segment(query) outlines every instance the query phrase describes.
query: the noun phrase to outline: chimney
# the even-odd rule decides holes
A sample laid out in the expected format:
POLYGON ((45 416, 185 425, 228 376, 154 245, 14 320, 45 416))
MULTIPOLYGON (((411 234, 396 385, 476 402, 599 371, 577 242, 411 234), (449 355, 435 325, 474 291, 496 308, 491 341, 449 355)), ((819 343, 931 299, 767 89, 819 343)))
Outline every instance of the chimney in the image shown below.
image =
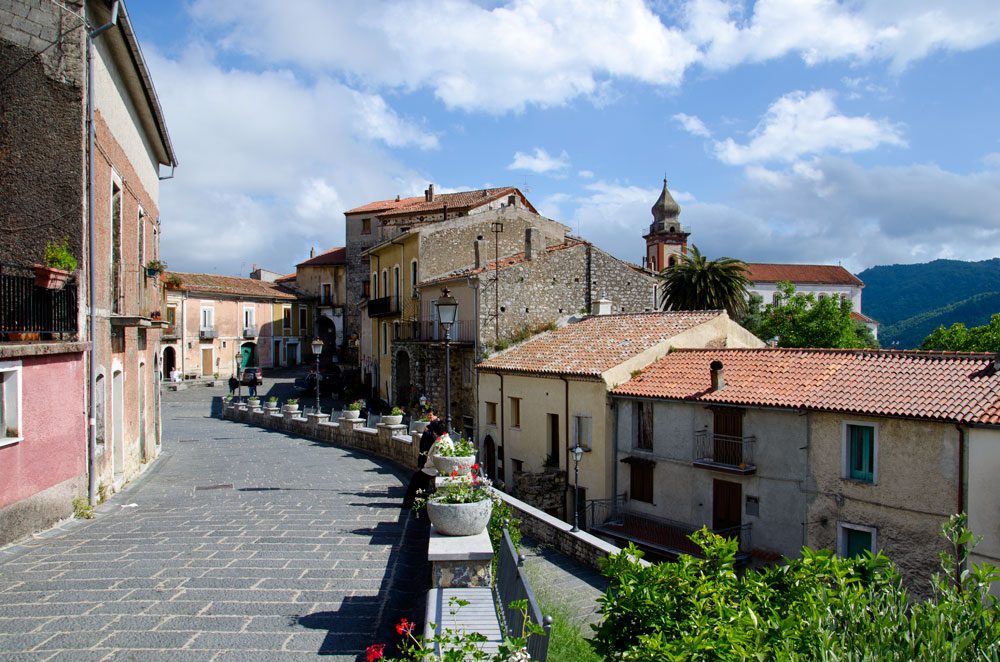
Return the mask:
POLYGON ((474 243, 474 268, 481 268, 486 266, 486 242, 480 235, 474 243))
POLYGON ((310 250, 310 259, 315 257, 315 247, 311 247, 310 250))
POLYGON ((594 300, 593 304, 594 306, 594 314, 599 315, 610 315, 612 311, 612 301, 602 298, 594 300))
POLYGON ((541 255, 544 250, 544 242, 541 232, 538 228, 530 227, 525 230, 525 260, 533 260, 537 255, 541 255))
POLYGON ((433 202, 434 198, 434 185, 431 183, 425 191, 425 202, 433 202))
POLYGON ((710 363, 711 385, 711 392, 719 391, 725 388, 723 365, 722 361, 716 360, 710 363))

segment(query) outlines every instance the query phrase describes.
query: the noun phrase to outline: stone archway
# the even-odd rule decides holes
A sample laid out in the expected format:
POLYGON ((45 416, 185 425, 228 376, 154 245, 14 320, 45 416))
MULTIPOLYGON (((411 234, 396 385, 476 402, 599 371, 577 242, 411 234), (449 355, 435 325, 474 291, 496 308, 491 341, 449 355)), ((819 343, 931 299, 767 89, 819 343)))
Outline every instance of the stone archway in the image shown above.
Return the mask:
POLYGON ((165 378, 169 379, 171 374, 176 368, 176 352, 173 346, 166 346, 163 350, 163 359, 162 363, 163 369, 163 374, 165 378))
POLYGON ((405 351, 397 351, 395 355, 394 367, 395 377, 393 381, 396 387, 394 401, 396 405, 409 406, 412 404, 411 400, 413 400, 410 358, 409 354, 405 351))

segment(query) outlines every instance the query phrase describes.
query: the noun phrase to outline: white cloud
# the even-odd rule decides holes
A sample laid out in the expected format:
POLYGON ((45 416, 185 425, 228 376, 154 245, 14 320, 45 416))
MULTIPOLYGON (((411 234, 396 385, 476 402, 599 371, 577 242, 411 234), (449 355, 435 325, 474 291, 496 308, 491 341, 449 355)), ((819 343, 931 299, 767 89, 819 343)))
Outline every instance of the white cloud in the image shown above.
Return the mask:
POLYGON ((683 113, 677 113, 672 118, 679 123, 684 130, 693 135, 703 137, 711 137, 711 132, 706 126, 701 119, 696 116, 690 115, 683 113))
POLYGON ((595 175, 592 171, 588 170, 581 170, 577 173, 580 178, 585 179, 593 179, 595 175))
POLYGON ((557 172, 566 169, 569 165, 569 157, 564 149, 559 156, 551 156, 546 150, 536 147, 531 155, 519 151, 514 154, 513 161, 507 166, 507 170, 526 170, 539 173, 557 172))
POLYGON ((769 107, 763 119, 751 133, 749 143, 740 144, 730 138, 715 143, 715 152, 719 160, 730 165, 742 165, 775 161, 794 161, 805 155, 832 152, 849 153, 873 149, 883 144, 902 146, 906 144, 898 127, 885 120, 877 120, 866 117, 850 117, 839 113, 834 102, 834 94, 827 89, 809 93, 798 91, 783 95, 769 107))
POLYGON ((388 106, 383 98, 377 95, 365 94, 351 90, 355 100, 354 108, 355 122, 371 139, 379 140, 392 147, 400 147, 412 145, 424 149, 433 149, 439 146, 437 137, 422 131, 412 124, 402 119, 388 106))

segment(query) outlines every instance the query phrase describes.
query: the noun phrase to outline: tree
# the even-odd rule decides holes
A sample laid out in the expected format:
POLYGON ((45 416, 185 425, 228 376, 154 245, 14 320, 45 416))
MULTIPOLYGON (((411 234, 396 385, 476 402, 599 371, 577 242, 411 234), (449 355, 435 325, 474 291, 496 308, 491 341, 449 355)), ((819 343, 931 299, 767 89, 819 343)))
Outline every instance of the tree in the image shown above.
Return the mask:
POLYGON ((690 253, 681 256, 677 263, 664 269, 659 275, 662 282, 661 307, 665 310, 726 310, 733 319, 742 319, 747 309, 748 287, 750 283, 746 266, 742 261, 727 257, 711 260, 702 255, 697 247, 692 245, 690 253))
POLYGON ((1000 576, 995 566, 969 563, 969 552, 977 542, 967 528, 965 514, 951 516, 941 527, 950 551, 942 553, 941 574, 935 576, 933 597, 925 601, 911 600, 894 565, 881 553, 843 559, 826 550, 803 549, 802 557, 774 567, 737 573, 735 566, 737 543, 703 529, 691 536, 706 558, 682 555, 676 563, 640 564, 641 552, 633 546, 603 561, 602 570, 609 579, 608 591, 600 598, 602 619, 590 644, 607 660, 992 660, 1000 656, 1000 619, 997 615, 997 598, 988 593, 1000 576))
POLYGON ((963 323, 956 323, 947 328, 942 325, 925 338, 921 345, 921 349, 932 350, 982 352, 995 353, 1000 352, 1000 312, 992 315, 989 324, 977 327, 967 328, 963 323))
POLYGON ((789 282, 779 282, 777 300, 760 310, 761 300, 753 298, 743 324, 759 337, 766 340, 777 337, 779 347, 808 348, 849 348, 878 347, 878 343, 865 326, 851 317, 852 305, 850 300, 833 296, 820 296, 796 292, 793 284, 789 282))

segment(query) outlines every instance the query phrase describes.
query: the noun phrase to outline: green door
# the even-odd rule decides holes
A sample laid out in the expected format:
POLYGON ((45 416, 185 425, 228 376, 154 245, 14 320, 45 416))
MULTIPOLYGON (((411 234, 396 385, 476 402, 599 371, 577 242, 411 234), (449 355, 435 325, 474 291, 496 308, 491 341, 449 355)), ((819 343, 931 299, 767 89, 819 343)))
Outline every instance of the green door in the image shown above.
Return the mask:
POLYGON ((861 556, 867 551, 871 551, 872 547, 872 535, 870 532, 851 529, 845 529, 846 533, 846 557, 851 558, 861 556))
POLYGON ((241 369, 250 366, 254 365, 252 361, 253 351, 253 347, 246 345, 241 348, 241 361, 240 365, 241 369))

